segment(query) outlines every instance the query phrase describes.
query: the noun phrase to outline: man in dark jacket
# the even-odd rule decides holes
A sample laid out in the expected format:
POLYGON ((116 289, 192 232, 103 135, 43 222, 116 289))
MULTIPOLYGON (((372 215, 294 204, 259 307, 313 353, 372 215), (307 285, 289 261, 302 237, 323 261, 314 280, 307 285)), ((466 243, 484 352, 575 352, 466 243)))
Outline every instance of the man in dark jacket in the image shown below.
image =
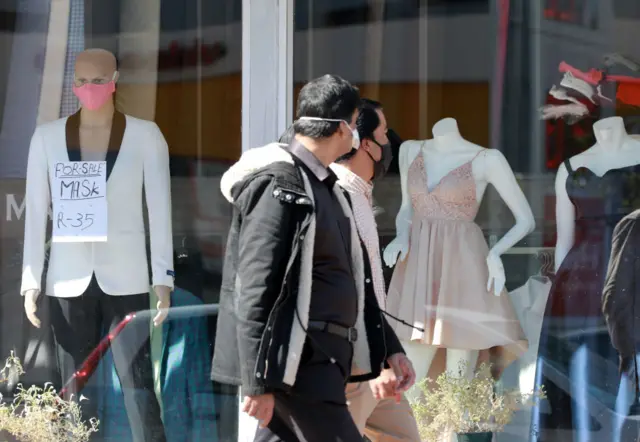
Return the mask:
POLYGON ((361 437, 347 409, 344 388, 353 362, 369 377, 376 377, 387 362, 382 340, 389 325, 382 322, 379 314, 368 309, 365 300, 365 269, 363 255, 347 197, 336 183, 336 176, 327 166, 359 143, 355 125, 360 98, 357 90, 342 78, 327 75, 309 83, 301 90, 298 102, 298 118, 294 124, 295 140, 288 146, 273 144, 248 151, 222 178, 221 189, 234 208, 223 274, 216 345, 213 362, 212 378, 220 382, 240 385, 244 398, 243 410, 261 422, 255 441, 361 441, 361 437))
MULTIPOLYGON (((338 178, 338 185, 348 192, 357 230, 362 243, 365 269, 366 312, 384 314, 382 308, 386 303, 386 290, 383 275, 378 233, 372 203, 373 181, 380 182, 388 170, 393 154, 390 142, 387 136, 387 122, 380 103, 362 98, 356 125, 359 133, 360 147, 344 155, 330 166, 338 178)), ((347 385, 346 392, 350 412, 361 433, 373 441, 387 441, 420 442, 418 428, 409 403, 402 393, 415 382, 414 369, 410 367, 405 370, 384 369, 380 375, 367 383, 352 382, 347 385)), ((400 345, 393 330, 388 330, 385 317, 377 321, 386 334, 377 340, 387 345, 372 347, 372 352, 383 350, 385 354, 377 359, 397 359, 391 365, 411 364, 400 345)), ((294 138, 292 126, 281 137, 279 141, 284 144, 290 144, 294 138)), ((352 378, 357 379, 358 367, 352 367, 352 378)))

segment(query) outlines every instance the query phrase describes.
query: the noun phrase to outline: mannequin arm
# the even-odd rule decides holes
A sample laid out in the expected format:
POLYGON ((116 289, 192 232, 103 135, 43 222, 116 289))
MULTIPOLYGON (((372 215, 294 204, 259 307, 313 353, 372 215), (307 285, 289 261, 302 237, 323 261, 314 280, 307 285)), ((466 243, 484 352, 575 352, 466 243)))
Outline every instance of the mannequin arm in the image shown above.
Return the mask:
POLYGON ((555 251, 555 271, 557 272, 562 262, 574 243, 575 223, 575 209, 566 191, 566 183, 568 176, 568 172, 563 162, 560 166, 557 173, 555 182, 556 204, 556 219, 557 237, 555 251))
POLYGON ((156 304, 157 312, 153 320, 154 324, 156 327, 160 326, 167 316, 169 311, 170 305, 170 295, 172 290, 171 287, 165 286, 159 285, 161 286, 154 286, 153 288, 158 299, 156 304))
POLYGON ((492 184, 511 211, 515 219, 515 224, 491 249, 487 258, 489 272, 488 291, 493 285, 493 291, 496 296, 502 292, 506 279, 503 266, 500 257, 503 253, 515 245, 523 238, 535 229, 535 220, 531 209, 508 163, 501 152, 496 150, 489 150, 484 153, 486 180, 492 184))
POLYGON ((411 226, 413 213, 410 198, 407 187, 407 176, 410 165, 420 151, 420 142, 416 141, 406 141, 400 146, 399 155, 399 164, 402 201, 401 206, 396 217, 396 237, 384 250, 383 257, 385 264, 390 267, 394 266, 399 254, 402 261, 405 257, 409 247, 409 234, 411 226))
POLYGON ((45 256, 46 231, 48 212, 51 200, 48 176, 48 163, 43 138, 37 128, 32 137, 29 151, 27 171, 25 202, 25 224, 23 254, 23 263, 21 289, 21 295, 25 295, 27 291, 35 292, 32 296, 34 301, 41 289, 41 281, 45 256))
POLYGON ((416 141, 406 141, 400 146, 399 153, 399 165, 401 189, 401 195, 402 201, 401 206, 396 217, 396 236, 399 236, 408 238, 409 232, 411 225, 413 212, 410 197, 408 193, 407 183, 408 177, 408 169, 415 158, 420 152, 420 144, 416 141))
POLYGON ((150 144, 148 143, 144 161, 144 178, 145 194, 148 210, 150 238, 152 280, 152 286, 165 286, 172 290, 174 286, 173 249, 172 225, 171 194, 168 145, 156 124, 152 123, 150 144))
POLYGON ((502 153, 496 150, 485 151, 487 181, 492 184, 512 213, 515 219, 515 225, 495 244, 489 253, 499 257, 535 229, 535 220, 531 209, 526 198, 519 185, 508 163, 502 153))

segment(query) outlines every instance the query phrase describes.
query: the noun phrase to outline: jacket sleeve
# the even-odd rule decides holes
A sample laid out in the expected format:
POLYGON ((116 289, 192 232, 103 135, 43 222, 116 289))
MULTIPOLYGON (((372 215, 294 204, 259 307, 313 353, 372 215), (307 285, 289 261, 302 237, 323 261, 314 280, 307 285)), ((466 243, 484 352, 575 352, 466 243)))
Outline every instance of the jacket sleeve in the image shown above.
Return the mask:
POLYGON ((640 233, 637 227, 637 221, 633 219, 622 219, 614 229, 611 253, 603 293, 603 312, 612 343, 622 357, 632 355, 635 351, 634 333, 636 308, 634 304, 637 295, 636 291, 636 271, 639 271, 635 245, 640 233))
POLYGON ((153 123, 151 129, 151 140, 145 153, 143 173, 144 177, 145 195, 147 204, 149 224, 152 280, 152 286, 162 286, 174 288, 173 248, 172 216, 171 201, 171 192, 168 145, 157 125, 153 123))
POLYGON ((51 200, 47 160, 42 134, 36 129, 31 140, 28 158, 25 201, 25 221, 21 294, 23 295, 30 290, 41 290, 41 281, 45 258, 45 249, 48 212, 51 200))
MULTIPOLYGON (((398 353, 405 353, 405 351, 393 328, 389 325, 388 320, 382 315, 383 326, 385 330, 385 336, 387 352, 387 357, 391 356, 398 353)), ((388 363, 385 359, 384 364, 384 368, 390 368, 388 363)))
POLYGON ((281 291, 288 255, 291 249, 294 234, 293 205, 282 201, 274 196, 275 186, 274 178, 267 176, 261 176, 254 179, 241 193, 236 202, 241 214, 241 225, 239 230, 236 293, 237 329, 243 393, 249 396, 263 394, 268 391, 261 378, 256 375, 256 364, 260 346, 268 318, 281 291))

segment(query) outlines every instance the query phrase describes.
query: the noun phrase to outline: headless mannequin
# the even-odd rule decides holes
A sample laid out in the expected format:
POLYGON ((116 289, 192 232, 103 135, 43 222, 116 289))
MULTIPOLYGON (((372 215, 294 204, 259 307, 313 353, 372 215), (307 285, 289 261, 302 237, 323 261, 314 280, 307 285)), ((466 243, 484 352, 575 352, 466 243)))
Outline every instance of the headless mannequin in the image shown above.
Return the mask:
MULTIPOLYGON (((108 147, 111 131, 113 114, 115 109, 113 99, 109 99, 100 108, 93 110, 82 108, 79 133, 83 159, 88 160, 103 160, 108 147)), ((106 50, 96 49, 90 49, 78 54, 76 59, 75 72, 75 79, 90 82, 96 79, 113 79, 117 81, 118 75, 115 56, 106 50)), ((170 287, 158 285, 153 287, 158 298, 157 307, 158 311, 154 319, 154 325, 159 326, 167 316, 170 305, 170 287)), ((31 324, 38 328, 42 325, 37 315, 37 300, 40 294, 38 290, 27 290, 24 294, 24 307, 26 315, 31 324)))
MULTIPOLYGON (((592 147, 570 159, 571 166, 575 170, 581 167, 587 168, 597 175, 602 176, 610 170, 636 165, 640 163, 640 142, 627 134, 621 117, 609 117, 594 123, 593 128, 597 143, 592 147)), ((556 205, 557 239, 555 251, 555 268, 556 272, 574 244, 575 222, 575 208, 569 198, 566 188, 566 183, 568 176, 568 172, 564 163, 559 166, 555 181, 556 205)))
MULTIPOLYGON (((533 230, 535 226, 533 214, 529 205, 517 182, 513 173, 505 158, 499 151, 485 149, 462 138, 455 120, 451 118, 445 118, 434 125, 432 130, 434 138, 426 143, 413 141, 405 142, 400 150, 400 167, 402 198, 402 204, 396 219, 397 236, 387 247, 384 252, 384 261, 390 267, 394 266, 399 254, 402 261, 409 251, 409 240, 413 210, 407 188, 407 178, 409 166, 418 155, 424 155, 429 189, 433 189, 441 180, 453 170, 472 160, 472 171, 475 184, 477 202, 481 201, 488 184, 493 185, 509 208, 514 216, 516 223, 495 245, 489 252, 486 263, 488 267, 489 275, 487 290, 492 291, 498 297, 504 289, 505 279, 504 269, 500 256, 533 230)), ((404 342, 404 346, 408 356, 415 366, 416 376, 418 380, 426 377, 438 347, 426 345, 419 342, 404 342)), ((447 348, 446 369, 456 374, 462 362, 468 369, 467 375, 471 374, 478 357, 478 351, 447 348)), ((408 394, 415 397, 419 393, 414 389, 408 394)))

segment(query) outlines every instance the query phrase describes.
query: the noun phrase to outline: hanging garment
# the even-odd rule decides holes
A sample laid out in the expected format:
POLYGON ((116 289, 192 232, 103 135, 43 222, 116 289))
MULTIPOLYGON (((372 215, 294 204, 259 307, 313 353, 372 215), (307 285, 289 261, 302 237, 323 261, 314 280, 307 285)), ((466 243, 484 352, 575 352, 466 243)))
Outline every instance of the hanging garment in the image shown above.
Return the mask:
POLYGON ((502 364, 506 365, 526 350, 526 340, 506 291, 499 297, 487 291, 488 271, 486 262, 488 247, 481 229, 474 221, 479 207, 472 170, 472 160, 453 170, 443 177, 433 190, 428 190, 423 154, 421 151, 408 169, 408 189, 414 212, 410 235, 410 246, 406 259, 396 264, 388 292, 387 312, 424 330, 413 329, 392 319, 390 323, 401 340, 409 340, 440 347, 475 350, 496 348, 501 355, 502 364))
POLYGON ((548 277, 534 276, 529 278, 525 284, 509 293, 514 308, 526 335, 529 345, 527 351, 503 373, 502 381, 517 384, 522 394, 530 394, 534 388, 535 364, 537 356, 539 336, 545 309, 551 285, 551 281, 548 277))
MULTIPOLYGON (((211 351, 206 313, 192 307, 202 307, 202 301, 188 291, 177 288, 171 293, 171 311, 162 326, 161 340, 157 339, 158 332, 152 334, 152 363, 160 369, 154 371, 156 383, 160 385, 161 404, 166 437, 168 442, 197 442, 205 440, 214 442, 218 440, 216 407, 212 383, 210 379, 211 363, 211 351), (180 310, 188 308, 188 314, 180 310)), ((133 441, 120 386, 110 350, 103 358, 94 376, 103 387, 98 389, 99 417, 106 441, 128 442, 133 441)), ((157 299, 152 290, 150 300, 151 309, 155 309, 157 299)))

